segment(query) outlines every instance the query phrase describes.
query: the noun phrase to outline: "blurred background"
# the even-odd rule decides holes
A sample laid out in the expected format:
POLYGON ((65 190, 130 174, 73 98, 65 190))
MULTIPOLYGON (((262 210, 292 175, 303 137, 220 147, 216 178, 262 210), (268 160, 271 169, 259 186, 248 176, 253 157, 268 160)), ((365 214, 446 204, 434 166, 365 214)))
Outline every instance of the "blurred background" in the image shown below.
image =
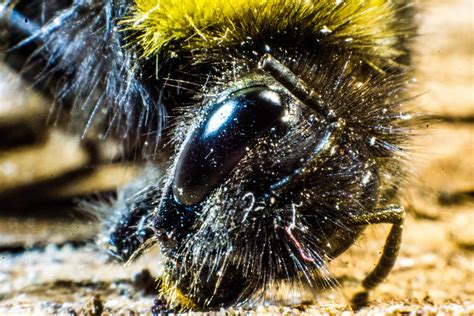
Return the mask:
MULTIPOLYGON (((159 256, 153 253, 126 267, 112 264, 91 242, 96 238, 99 228, 87 215, 78 211, 77 202, 81 200, 106 200, 114 196, 115 188, 128 182, 139 172, 140 166, 119 158, 120 153, 112 142, 96 146, 51 125, 50 101, 35 93, 5 66, 0 65, 0 313, 51 312, 99 314, 103 311, 148 312, 154 300, 152 274, 159 270, 159 256)), ((404 188, 404 205, 409 214, 400 257, 391 275, 372 295, 373 305, 364 312, 411 312, 432 313, 445 311, 474 314, 474 29, 474 2, 470 0, 419 0, 420 35, 417 40, 414 64, 417 70, 413 78, 417 82, 413 106, 437 118, 418 133, 411 155, 413 176, 408 187, 404 188)), ((334 293, 321 295, 317 303, 303 308, 308 312, 340 312, 346 310, 345 301, 377 260, 389 227, 382 225, 368 231, 354 247, 331 264, 331 269, 341 280, 342 288, 334 293)), ((282 312, 281 307, 268 307, 257 312, 282 312)))

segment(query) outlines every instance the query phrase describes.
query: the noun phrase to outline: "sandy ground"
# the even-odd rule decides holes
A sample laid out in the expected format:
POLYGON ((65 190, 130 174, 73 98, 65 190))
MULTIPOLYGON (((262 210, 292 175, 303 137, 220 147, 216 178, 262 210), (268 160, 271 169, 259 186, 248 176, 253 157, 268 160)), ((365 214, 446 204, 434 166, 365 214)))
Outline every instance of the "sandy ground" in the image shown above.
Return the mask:
MULTIPOLYGON (((400 256, 393 271, 384 283, 371 293, 370 305, 358 313, 363 314, 441 314, 474 315, 474 73, 473 4, 471 0, 421 1, 420 19, 422 23, 416 63, 419 70, 416 76, 421 96, 414 101, 420 109, 439 116, 440 120, 423 130, 412 155, 413 179, 409 187, 403 188, 405 209, 409 212, 400 256)), ((75 196, 87 196, 92 192, 113 190, 115 186, 129 181, 137 171, 137 167, 114 164, 96 169, 88 169, 86 176, 53 184, 55 203, 64 203, 64 207, 48 204, 48 193, 40 193, 44 198, 36 206, 26 202, 37 193, 35 186, 19 202, 11 203, 15 188, 65 175, 71 176, 87 160, 84 150, 75 139, 56 132, 48 132, 32 146, 0 151, 0 314, 84 314, 88 315, 150 313, 155 298, 153 276, 160 268, 159 252, 157 248, 127 268, 113 263, 92 242, 98 231, 97 225, 78 215, 69 199, 75 196)), ((377 260, 389 227, 381 225, 372 228, 347 252, 331 264, 330 269, 342 286, 323 293, 306 293, 296 299, 287 294, 287 302, 271 300, 249 309, 219 310, 214 314, 352 314, 348 301, 377 260)), ((19 112, 40 113, 38 96, 32 95, 19 97, 11 81, 0 80, 0 125, 15 120, 19 112)), ((41 115, 31 115, 33 124, 41 115)))

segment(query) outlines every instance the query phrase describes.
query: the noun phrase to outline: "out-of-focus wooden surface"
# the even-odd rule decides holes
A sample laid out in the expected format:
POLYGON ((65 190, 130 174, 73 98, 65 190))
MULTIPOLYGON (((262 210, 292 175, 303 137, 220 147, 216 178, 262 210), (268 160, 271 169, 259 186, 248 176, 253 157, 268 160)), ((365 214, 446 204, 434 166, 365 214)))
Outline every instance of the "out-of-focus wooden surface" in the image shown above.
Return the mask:
MULTIPOLYGON (((412 153, 413 179, 408 188, 402 188, 405 193, 405 206, 410 212, 399 259, 388 279, 371 294, 371 305, 359 313, 366 314, 417 312, 424 314, 447 313, 474 314, 474 34, 474 2, 470 0, 420 0, 420 36, 416 44, 417 56, 415 60, 418 98, 413 101, 414 105, 440 118, 422 130, 412 153)), ((154 274, 159 268, 159 256, 156 251, 125 268, 108 262, 107 256, 85 241, 94 239, 98 225, 70 215, 70 210, 44 217, 25 214, 14 217, 15 209, 6 209, 5 205, 0 205, 0 313, 67 313, 130 312, 149 313, 154 297, 146 288, 147 270, 154 274)), ((73 170, 83 163, 86 156, 75 138, 56 132, 45 135, 43 141, 35 146, 0 152, 0 194, 13 188, 73 170)), ((302 309, 277 306, 258 307, 249 313, 323 313, 336 314, 344 311, 350 313, 346 300, 357 288, 360 281, 378 259, 388 227, 378 226, 371 230, 350 250, 331 264, 331 270, 343 281, 339 290, 321 294, 315 297, 315 303, 302 309)), ((129 181, 137 171, 135 167, 112 164, 105 170, 101 169, 74 183, 64 185, 54 193, 63 198, 102 189, 110 190, 115 186, 129 181)), ((18 112, 30 111, 33 122, 42 119, 38 105, 42 103, 38 96, 20 96, 10 80, 4 78, 0 82, 0 123, 14 120, 18 112)))

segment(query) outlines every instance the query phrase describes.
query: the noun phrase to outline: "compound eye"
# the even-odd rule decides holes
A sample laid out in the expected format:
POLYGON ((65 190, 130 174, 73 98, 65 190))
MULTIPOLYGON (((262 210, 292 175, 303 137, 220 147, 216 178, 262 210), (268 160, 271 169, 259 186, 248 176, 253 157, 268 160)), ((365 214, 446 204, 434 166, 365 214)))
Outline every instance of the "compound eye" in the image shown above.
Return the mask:
POLYGON ((255 86, 236 91, 223 100, 211 105, 199 125, 186 140, 178 157, 173 184, 173 192, 178 202, 187 205, 194 205, 198 203, 228 175, 244 156, 248 148, 255 144, 261 135, 275 124, 284 113, 284 108, 280 95, 266 86, 255 86))

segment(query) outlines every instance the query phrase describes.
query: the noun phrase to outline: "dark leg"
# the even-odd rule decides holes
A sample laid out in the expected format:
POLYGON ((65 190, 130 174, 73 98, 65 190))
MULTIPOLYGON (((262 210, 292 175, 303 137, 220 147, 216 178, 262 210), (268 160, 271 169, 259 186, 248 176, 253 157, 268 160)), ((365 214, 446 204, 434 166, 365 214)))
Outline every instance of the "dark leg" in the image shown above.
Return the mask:
POLYGON ((377 209, 372 213, 360 215, 350 218, 346 224, 349 226, 356 226, 372 224, 389 223, 393 225, 386 240, 382 254, 376 266, 370 274, 363 280, 362 285, 364 287, 364 291, 358 293, 353 297, 352 302, 353 308, 357 310, 367 304, 368 298, 368 291, 379 285, 388 275, 392 269, 398 256, 402 238, 402 234, 405 215, 405 211, 402 206, 392 205, 385 208, 377 209))
POLYGON ((110 254, 115 258, 123 262, 128 262, 132 261, 156 243, 155 232, 152 226, 156 205, 160 198, 161 192, 155 185, 147 186, 143 188, 139 185, 131 188, 124 188, 119 191, 117 201, 111 205, 99 205, 93 206, 91 213, 95 213, 100 218, 104 224, 102 236, 100 243, 107 248, 110 254))

